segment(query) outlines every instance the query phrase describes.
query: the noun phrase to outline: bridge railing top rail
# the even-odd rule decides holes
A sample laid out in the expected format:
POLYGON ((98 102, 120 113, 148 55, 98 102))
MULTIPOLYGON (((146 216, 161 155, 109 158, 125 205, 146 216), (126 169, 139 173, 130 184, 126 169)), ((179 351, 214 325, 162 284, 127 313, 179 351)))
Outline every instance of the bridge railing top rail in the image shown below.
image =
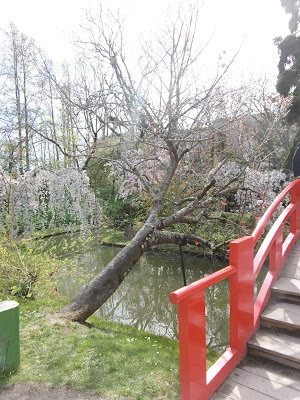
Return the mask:
POLYGON ((251 235, 252 236, 254 241, 254 245, 256 244, 267 224, 276 210, 277 208, 282 202, 286 196, 290 193, 294 186, 295 186, 296 182, 293 182, 287 186, 274 200, 270 205, 262 217, 259 221, 256 227, 251 235))

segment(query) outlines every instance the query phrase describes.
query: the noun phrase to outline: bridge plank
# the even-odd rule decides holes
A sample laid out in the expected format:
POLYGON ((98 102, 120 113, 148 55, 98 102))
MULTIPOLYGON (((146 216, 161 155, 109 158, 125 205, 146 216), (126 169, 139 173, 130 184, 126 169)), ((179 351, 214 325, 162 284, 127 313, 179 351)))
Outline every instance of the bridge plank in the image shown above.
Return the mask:
POLYGON ((272 399, 279 400, 300 400, 300 371, 272 362, 268 360, 255 357, 248 356, 240 366, 236 368, 211 398, 211 400, 253 400, 251 399, 260 400, 272 399))
POLYGON ((255 335, 249 340, 248 345, 251 348, 262 351, 267 354, 268 353, 276 357, 282 358, 282 359, 298 363, 300 362, 300 338, 294 336, 288 335, 265 329, 259 329, 255 335))
POLYGON ((231 397, 230 397, 227 395, 220 393, 216 392, 210 399, 211 400, 225 400, 223 399, 231 400, 235 400, 231 397))
MULTIPOLYGON (((238 400, 269 400, 274 398, 259 391, 249 388, 243 384, 239 384, 234 381, 229 377, 220 387, 218 390, 218 394, 225 395, 227 399, 238 400)), ((211 400, 216 400, 213 396, 211 400)), ((299 398, 296 400, 300 400, 300 396, 299 398)))
POLYGON ((287 260, 280 274, 280 276, 291 278, 300 279, 300 264, 299 255, 295 256, 292 257, 294 258, 287 259, 287 260))
POLYGON ((239 368, 251 373, 262 377, 268 379, 272 382, 276 382, 300 392, 300 371, 289 367, 278 364, 262 358, 252 358, 248 357, 247 362, 239 368))
POLYGON ((282 277, 280 276, 277 281, 276 281, 272 287, 272 291, 298 296, 300 296, 300 280, 298 279, 291 279, 286 277, 282 277))
POLYGON ((283 302, 277 302, 267 306, 261 316, 262 319, 268 321, 272 322, 278 326, 282 326, 289 325, 295 328, 300 329, 300 320, 299 305, 291 303, 283 302))
POLYGON ((229 378, 236 383, 242 385, 246 386, 248 388, 268 396, 277 400, 283 400, 281 399, 289 400, 300 399, 300 395, 299 391, 289 387, 283 384, 282 381, 271 381, 268 377, 264 377, 256 375, 251 372, 238 368, 236 368, 232 373, 229 378))
POLYGON ((210 399, 211 400, 223 400, 225 399, 230 400, 234 400, 233 398, 229 397, 228 396, 221 393, 216 392, 210 399))

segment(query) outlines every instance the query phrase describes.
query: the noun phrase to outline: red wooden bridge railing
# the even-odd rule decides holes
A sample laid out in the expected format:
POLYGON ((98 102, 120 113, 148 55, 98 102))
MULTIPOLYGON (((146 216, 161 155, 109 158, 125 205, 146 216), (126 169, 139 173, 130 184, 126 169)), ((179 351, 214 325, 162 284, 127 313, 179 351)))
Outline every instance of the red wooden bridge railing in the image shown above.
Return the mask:
POLYGON ((178 306, 180 366, 181 400, 205 400, 209 398, 246 354, 248 341, 259 325, 259 318, 270 296, 270 288, 277 278, 289 252, 300 236, 300 179, 292 183, 281 192, 269 207, 259 222, 252 235, 240 238, 230 243, 230 251, 229 266, 177 290, 170 294, 170 301, 178 306), (230 342, 229 347, 210 369, 206 369, 206 334, 205 311, 205 289, 229 277, 230 287, 230 342), (255 256, 254 248, 271 217, 275 212, 279 213, 278 207, 287 195, 291 196, 289 204, 279 215, 267 234, 255 256), (254 302, 254 285, 262 266, 269 254, 269 270, 254 302), (291 221, 286 227, 289 231, 287 237, 283 240, 283 227, 289 219, 291 221))

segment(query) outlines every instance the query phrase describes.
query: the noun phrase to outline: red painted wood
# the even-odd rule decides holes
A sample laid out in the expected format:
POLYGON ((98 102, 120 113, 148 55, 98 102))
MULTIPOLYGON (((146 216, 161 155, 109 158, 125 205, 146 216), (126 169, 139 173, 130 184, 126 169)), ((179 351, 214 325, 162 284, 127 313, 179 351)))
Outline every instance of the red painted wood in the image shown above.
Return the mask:
POLYGON ((171 293, 169 297, 171 303, 176 304, 199 292, 204 290, 213 285, 233 275, 236 271, 236 267, 232 266, 228 266, 216 272, 198 280, 171 293))
POLYGON ((182 399, 197 399, 197 393, 202 393, 206 387, 206 374, 201 373, 198 371, 206 371, 206 340, 205 317, 205 296, 204 291, 201 291, 191 298, 191 297, 179 303, 179 328, 180 360, 180 372, 181 394, 182 399))
POLYGON ((273 245, 273 243, 276 239, 277 232, 280 230, 282 231, 282 227, 295 211, 295 205, 290 204, 281 214, 277 219, 266 236, 264 240, 256 254, 254 261, 254 268, 255 280, 260 272, 262 266, 270 251, 273 245))
POLYGON ((291 218, 291 233, 295 234, 295 235, 299 234, 300 230, 300 179, 293 183, 296 183, 292 189, 291 192, 291 203, 296 205, 295 209, 296 208, 295 212, 291 218))
POLYGON ((231 345, 239 350, 240 359, 243 358, 246 353, 247 343, 252 334, 254 317, 253 313, 254 295, 254 285, 253 262, 253 251, 254 249, 253 238, 250 236, 235 240, 230 243, 230 264, 237 267, 235 286, 235 305, 236 311, 235 322, 237 326, 231 326, 233 336, 231 339, 231 345))
POLYGON ((181 400, 208 400, 213 393, 245 355, 247 350, 247 342, 259 325, 259 318, 269 298, 271 286, 278 276, 288 254, 294 244, 300 236, 300 179, 292 183, 279 194, 269 207, 264 215, 260 220, 252 235, 235 240, 230 243, 230 265, 225 268, 182 288, 170 294, 170 301, 174 304, 178 304, 180 363, 181 400), (205 315, 205 289, 227 278, 230 280, 230 346, 214 365, 207 372, 206 367, 206 338, 205 315), (288 194, 291 194, 291 202, 278 217, 266 236, 254 258, 254 247, 277 208, 288 194), (269 271, 254 304, 254 284, 261 267, 269 254, 269 271), (290 232, 283 243, 283 227, 290 217, 290 232))
POLYGON ((298 180, 293 182, 282 191, 275 199, 268 208, 263 216, 259 221, 256 227, 251 236, 252 236, 254 240, 255 245, 265 227, 268 221, 269 221, 273 214, 276 210, 278 206, 282 201, 292 190, 295 186, 297 186, 299 191, 300 181, 300 180, 298 180))

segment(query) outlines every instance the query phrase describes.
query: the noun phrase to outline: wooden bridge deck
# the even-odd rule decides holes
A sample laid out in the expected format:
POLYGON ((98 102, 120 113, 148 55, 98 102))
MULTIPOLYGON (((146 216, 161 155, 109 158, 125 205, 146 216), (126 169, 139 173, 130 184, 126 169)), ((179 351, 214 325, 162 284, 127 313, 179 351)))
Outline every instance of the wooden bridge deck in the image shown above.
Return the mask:
POLYGON ((296 369, 278 364, 271 361, 256 357, 248 356, 245 361, 235 368, 231 374, 212 397, 211 400, 222 400, 226 399, 239 400, 269 400, 273 399, 280 400, 300 400, 300 371, 296 369))
POLYGON ((248 355, 239 366, 235 368, 230 375, 211 398, 211 400, 268 400, 272 399, 281 400, 300 400, 300 239, 294 246, 289 255, 278 279, 272 287, 272 294, 269 302, 261 317, 261 326, 248 343, 248 355))

